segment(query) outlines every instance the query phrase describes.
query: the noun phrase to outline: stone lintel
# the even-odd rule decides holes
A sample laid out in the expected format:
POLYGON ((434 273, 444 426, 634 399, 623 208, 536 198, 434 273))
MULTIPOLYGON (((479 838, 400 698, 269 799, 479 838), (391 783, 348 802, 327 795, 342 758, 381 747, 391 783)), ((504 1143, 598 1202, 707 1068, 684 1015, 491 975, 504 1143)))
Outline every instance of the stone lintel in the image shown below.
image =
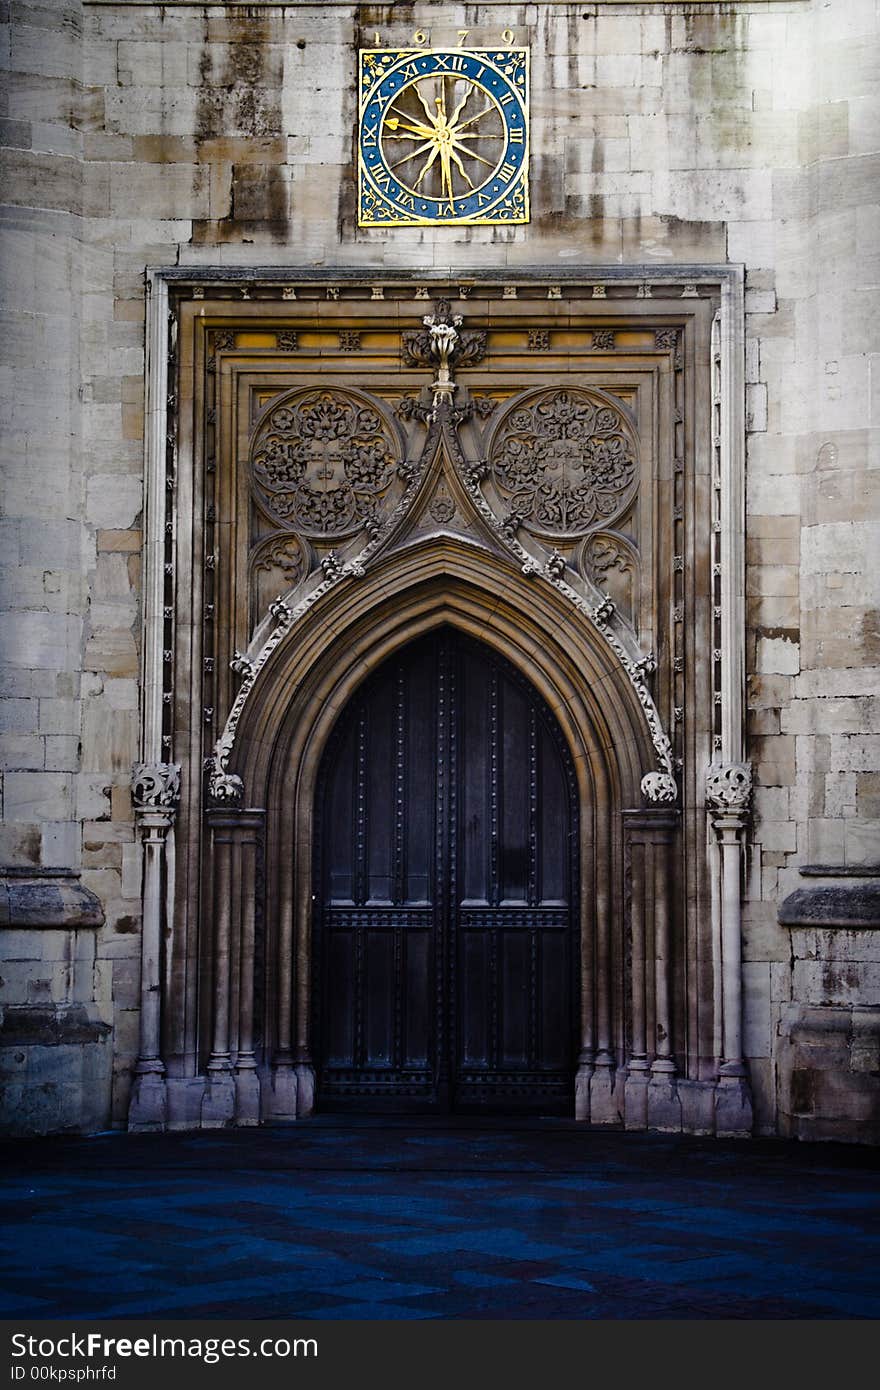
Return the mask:
POLYGON ((806 927, 880 930, 880 884, 858 884, 797 889, 784 900, 779 908, 778 919, 781 925, 791 927, 806 927))

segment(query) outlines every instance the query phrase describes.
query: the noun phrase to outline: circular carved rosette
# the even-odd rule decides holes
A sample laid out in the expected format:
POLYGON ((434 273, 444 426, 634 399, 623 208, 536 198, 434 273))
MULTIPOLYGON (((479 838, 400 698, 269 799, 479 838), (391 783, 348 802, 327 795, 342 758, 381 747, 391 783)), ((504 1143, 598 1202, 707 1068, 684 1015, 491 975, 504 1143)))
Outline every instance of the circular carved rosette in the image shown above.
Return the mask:
POLYGON ((624 514, 638 487, 638 453, 633 430, 622 409, 608 398, 583 389, 569 387, 534 391, 518 398, 499 419, 490 446, 490 471, 498 492, 527 529, 549 538, 575 538, 624 514))
POLYGON ((273 520, 305 536, 341 538, 378 523, 386 496, 394 481, 401 454, 394 427, 376 402, 358 392, 313 388, 291 392, 272 404, 255 429, 250 455, 253 490, 262 508, 273 520))

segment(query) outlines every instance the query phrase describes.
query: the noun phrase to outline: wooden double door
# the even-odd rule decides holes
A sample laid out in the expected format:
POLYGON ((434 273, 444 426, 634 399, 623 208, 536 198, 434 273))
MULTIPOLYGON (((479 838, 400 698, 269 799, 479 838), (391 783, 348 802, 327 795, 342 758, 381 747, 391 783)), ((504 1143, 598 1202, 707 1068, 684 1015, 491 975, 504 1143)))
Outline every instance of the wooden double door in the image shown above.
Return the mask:
POLYGON ((573 1113, 577 1002, 577 805, 572 765, 558 725, 538 693, 490 648, 445 628, 404 648, 367 680, 341 715, 324 759, 318 790, 313 1017, 319 1109, 480 1110, 573 1113))

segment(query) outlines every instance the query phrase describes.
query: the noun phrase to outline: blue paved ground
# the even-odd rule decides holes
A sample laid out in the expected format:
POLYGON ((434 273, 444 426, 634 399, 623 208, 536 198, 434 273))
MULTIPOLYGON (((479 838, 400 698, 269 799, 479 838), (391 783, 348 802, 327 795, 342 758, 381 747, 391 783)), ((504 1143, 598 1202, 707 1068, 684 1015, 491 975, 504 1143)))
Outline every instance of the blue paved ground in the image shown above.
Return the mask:
POLYGON ((114 1135, 10 1144, 4 1154, 0 1315, 7 1317, 302 1317, 318 1319, 509 1318, 880 1318, 880 1156, 876 1151, 767 1141, 733 1142, 587 1131, 565 1121, 459 1124, 325 1118, 282 1129, 161 1136, 114 1135))

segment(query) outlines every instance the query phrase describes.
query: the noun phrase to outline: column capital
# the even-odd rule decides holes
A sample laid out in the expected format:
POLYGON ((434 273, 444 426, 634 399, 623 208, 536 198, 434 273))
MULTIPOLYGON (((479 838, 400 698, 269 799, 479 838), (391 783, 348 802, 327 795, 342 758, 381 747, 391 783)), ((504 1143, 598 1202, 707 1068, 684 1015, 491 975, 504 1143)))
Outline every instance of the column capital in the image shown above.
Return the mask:
POLYGON ((132 795, 135 812, 140 816, 150 812, 173 817, 179 801, 181 765, 165 763, 136 763, 132 769, 132 795))
POLYGON ((752 766, 749 762, 735 763, 714 762, 708 766, 706 774, 706 789, 707 805, 710 811, 739 813, 743 815, 748 813, 752 790, 752 766))

